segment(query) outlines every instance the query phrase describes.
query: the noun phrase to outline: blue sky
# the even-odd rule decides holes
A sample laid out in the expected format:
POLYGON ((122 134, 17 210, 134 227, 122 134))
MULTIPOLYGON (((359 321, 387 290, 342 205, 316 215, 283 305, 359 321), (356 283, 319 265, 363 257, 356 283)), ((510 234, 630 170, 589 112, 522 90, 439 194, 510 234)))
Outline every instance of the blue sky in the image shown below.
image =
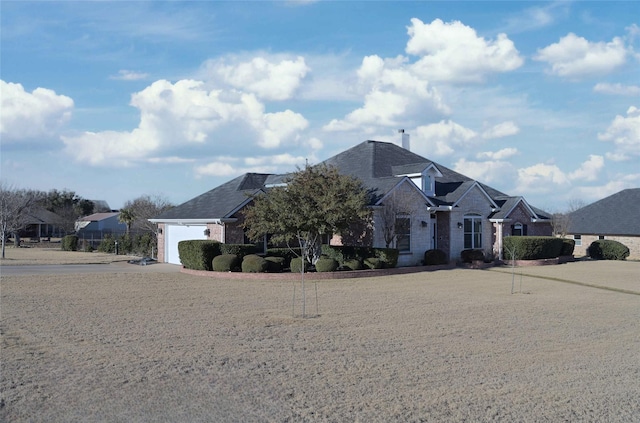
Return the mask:
POLYGON ((308 162, 314 164, 368 139, 400 143, 398 128, 410 134, 414 152, 512 195, 523 195, 532 205, 558 212, 577 200, 588 203, 626 188, 640 186, 640 2, 620 2, 404 2, 265 2, 57 2, 1 1, 1 81, 2 113, 0 123, 2 180, 15 186, 45 190, 67 188, 86 198, 107 200, 113 209, 144 194, 161 195, 177 205, 245 172, 286 173, 308 162))

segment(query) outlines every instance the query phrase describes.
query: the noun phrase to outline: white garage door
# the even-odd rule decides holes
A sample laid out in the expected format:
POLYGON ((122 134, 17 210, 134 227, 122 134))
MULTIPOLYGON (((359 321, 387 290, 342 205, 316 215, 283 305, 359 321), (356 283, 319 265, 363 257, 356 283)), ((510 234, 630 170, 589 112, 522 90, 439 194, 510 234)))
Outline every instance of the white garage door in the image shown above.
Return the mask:
POLYGON ((179 225, 171 225, 167 224, 165 228, 165 255, 167 263, 177 264, 181 264, 178 251, 178 243, 183 240, 206 239, 204 232, 206 225, 191 225, 187 226, 179 225))

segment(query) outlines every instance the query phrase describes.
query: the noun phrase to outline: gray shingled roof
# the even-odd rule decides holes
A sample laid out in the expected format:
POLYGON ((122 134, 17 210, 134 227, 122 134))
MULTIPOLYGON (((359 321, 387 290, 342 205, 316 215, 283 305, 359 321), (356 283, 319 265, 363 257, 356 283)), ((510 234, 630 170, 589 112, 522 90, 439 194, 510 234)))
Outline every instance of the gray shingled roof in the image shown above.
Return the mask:
POLYGON ((256 193, 264 187, 274 175, 251 173, 247 173, 219 186, 165 212, 155 218, 159 220, 188 219, 216 219, 229 218, 237 209, 242 204, 252 195, 256 193))
MULTIPOLYGON (((399 181, 398 175, 419 173, 432 164, 442 173, 442 177, 438 177, 435 182, 435 196, 430 198, 435 205, 451 205, 456 203, 476 181, 392 143, 369 140, 361 143, 324 161, 323 164, 337 167, 341 173, 353 176, 361 180, 363 185, 370 191, 372 204, 396 186, 399 181)), ((273 185, 281 184, 291 174, 279 175, 247 173, 165 212, 153 220, 194 219, 218 219, 231 217, 250 196, 273 185)), ((520 197, 511 197, 487 185, 479 184, 496 203, 499 199, 504 203, 508 198, 520 199, 520 197)))
POLYGON ((634 188, 624 190, 588 205, 569 214, 568 233, 573 234, 614 235, 623 235, 640 236, 640 188, 634 188))

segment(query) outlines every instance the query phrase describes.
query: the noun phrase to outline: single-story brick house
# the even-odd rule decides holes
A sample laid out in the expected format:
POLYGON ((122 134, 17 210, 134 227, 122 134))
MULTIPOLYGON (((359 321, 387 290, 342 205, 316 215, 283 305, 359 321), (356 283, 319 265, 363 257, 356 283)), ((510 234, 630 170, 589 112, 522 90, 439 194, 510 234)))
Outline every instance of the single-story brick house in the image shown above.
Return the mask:
MULTIPOLYGON (((399 266, 417 265, 423 260, 425 250, 436 248, 443 250, 452 261, 458 259, 463 249, 482 249, 487 254, 502 256, 502 238, 509 235, 552 235, 551 215, 532 206, 522 197, 508 195, 414 153, 409 150, 408 135, 404 134, 402 147, 392 143, 376 141, 365 141, 322 162, 337 167, 340 172, 359 178, 372 195, 370 205, 373 210, 372 234, 368 237, 373 247, 386 247, 380 224, 381 209, 399 193, 410 205, 410 213, 397 217, 409 220, 406 233, 399 238, 395 247, 400 249, 399 266)), ((247 173, 190 200, 150 220, 158 225, 158 261, 180 264, 177 247, 178 241, 190 239, 212 239, 227 243, 248 243, 242 228, 243 218, 242 210, 251 202, 251 197, 283 183, 287 175, 247 173)), ((342 241, 335 236, 329 243, 338 244, 342 241)))
POLYGON ((640 260, 640 187, 631 189, 626 189, 581 208, 569 214, 567 220, 567 236, 574 239, 576 243, 573 255, 584 256, 589 245, 594 241, 600 239, 608 239, 620 242, 628 247, 630 251, 629 259, 640 260))

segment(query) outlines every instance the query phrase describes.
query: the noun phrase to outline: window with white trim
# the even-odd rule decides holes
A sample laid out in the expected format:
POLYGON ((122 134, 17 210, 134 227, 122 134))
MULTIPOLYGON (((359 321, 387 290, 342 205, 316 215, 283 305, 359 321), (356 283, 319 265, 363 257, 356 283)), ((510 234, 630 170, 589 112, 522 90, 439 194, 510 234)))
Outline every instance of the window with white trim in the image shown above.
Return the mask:
POLYGON ((401 252, 406 252, 410 251, 411 247, 411 225, 410 216, 406 215, 398 215, 395 222, 396 244, 396 248, 401 252))
POLYGON ((472 214, 464 216, 464 222, 463 226, 464 230, 464 249, 482 249, 482 217, 476 214, 472 214))
POLYGON ((573 238, 575 242, 575 246, 581 246, 582 244, 581 239, 581 235, 573 235, 573 238))

